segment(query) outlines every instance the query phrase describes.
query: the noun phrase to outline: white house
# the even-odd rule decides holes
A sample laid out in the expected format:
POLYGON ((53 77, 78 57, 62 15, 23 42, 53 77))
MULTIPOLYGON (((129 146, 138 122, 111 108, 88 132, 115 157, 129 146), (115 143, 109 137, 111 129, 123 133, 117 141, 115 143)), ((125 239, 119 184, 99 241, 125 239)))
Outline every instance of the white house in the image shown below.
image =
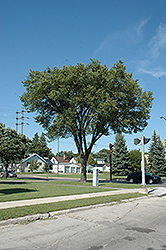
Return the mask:
POLYGON ((76 158, 73 157, 70 161, 70 163, 75 163, 76 165, 77 161, 76 158))
POLYGON ((95 159, 97 162, 97 164, 105 164, 105 162, 104 158, 95 158, 95 159))
POLYGON ((73 162, 74 160, 70 162, 65 158, 65 156, 61 157, 59 157, 59 162, 58 164, 58 159, 57 157, 53 157, 51 160, 52 164, 53 164, 51 168, 51 172, 58 173, 56 172, 61 173, 81 173, 81 166, 78 164, 73 162))
POLYGON ((95 167, 100 171, 103 172, 109 172, 110 171, 110 167, 108 163, 105 163, 105 162, 104 158, 96 158, 94 159, 98 162, 97 163, 95 167))
POLYGON ((107 163, 103 164, 97 164, 96 168, 100 171, 98 172, 102 171, 100 172, 109 172, 110 171, 110 167, 109 164, 105 164, 107 163))

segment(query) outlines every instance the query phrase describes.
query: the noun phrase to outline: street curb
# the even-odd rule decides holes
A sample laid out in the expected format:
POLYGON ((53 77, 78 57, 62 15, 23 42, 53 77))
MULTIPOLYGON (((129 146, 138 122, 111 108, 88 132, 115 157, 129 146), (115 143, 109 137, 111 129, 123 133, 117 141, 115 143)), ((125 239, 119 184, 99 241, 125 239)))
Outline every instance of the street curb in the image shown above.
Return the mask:
POLYGON ((135 200, 137 200, 154 197, 155 196, 152 195, 148 196, 143 196, 135 198, 126 199, 119 201, 115 201, 108 203, 99 204, 86 206, 82 207, 73 208, 64 210, 55 211, 47 213, 42 214, 38 214, 21 217, 11 219, 0 221, 0 227, 7 226, 11 225, 24 224, 37 221, 40 220, 51 219, 56 219, 58 216, 67 214, 75 212, 80 211, 101 207, 107 206, 114 205, 121 203, 131 202, 135 200))

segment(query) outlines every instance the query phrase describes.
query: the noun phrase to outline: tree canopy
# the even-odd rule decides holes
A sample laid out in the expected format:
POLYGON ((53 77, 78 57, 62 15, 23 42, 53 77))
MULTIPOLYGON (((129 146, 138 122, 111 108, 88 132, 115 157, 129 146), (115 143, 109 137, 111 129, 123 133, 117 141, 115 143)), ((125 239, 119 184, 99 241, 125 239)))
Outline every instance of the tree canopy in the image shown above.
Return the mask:
MULTIPOLYGON (((132 172, 136 171, 140 171, 141 169, 141 162, 142 156, 140 150, 136 150, 137 149, 133 150, 130 150, 129 153, 129 157, 131 166, 131 170, 132 172)), ((146 159, 145 160, 146 162, 146 159)))
MULTIPOLYGON (((61 157, 65 156, 69 161, 74 157, 75 157, 75 155, 72 151, 72 150, 68 151, 60 151, 59 154, 60 158, 61 157)), ((58 154, 57 152, 56 157, 58 154)))
POLYGON ((38 133, 35 133, 32 139, 29 144, 27 154, 37 153, 39 155, 44 158, 45 157, 51 158, 53 155, 53 154, 47 145, 47 141, 45 136, 43 132, 41 136, 38 135, 38 133))
POLYGON ((27 148, 28 139, 22 134, 16 134, 18 133, 14 130, 10 128, 5 128, 5 125, 1 123, 0 124, 0 157, 5 166, 6 172, 6 176, 5 176, 7 179, 7 172, 9 164, 9 163, 13 163, 24 158, 27 148))
POLYGON ((166 166, 165 153, 165 149, 160 139, 160 136, 157 135, 155 131, 154 131, 151 142, 150 146, 148 150, 148 171, 153 174, 156 175, 165 176, 166 174, 166 166))
POLYGON ((124 137, 121 133, 117 133, 115 140, 114 147, 112 155, 112 172, 117 175, 126 175, 131 171, 131 167, 129 155, 124 137))
POLYGON ((103 135, 107 136, 112 132, 116 133, 121 132, 129 133, 141 131, 147 126, 147 121, 150 117, 150 112, 153 98, 151 92, 143 92, 141 87, 139 86, 138 81, 132 78, 132 73, 127 73, 126 68, 121 59, 109 69, 106 65, 103 65, 97 60, 92 59, 87 65, 80 63, 75 66, 70 65, 60 68, 54 67, 52 70, 48 67, 43 71, 30 70, 29 74, 22 83, 26 90, 21 96, 21 100, 26 108, 31 112, 36 112, 35 120, 47 131, 50 139, 60 138, 67 138, 73 136, 79 155, 82 167, 81 172, 81 181, 86 181, 86 167, 88 159, 94 145, 103 135))
POLYGON ((109 149, 106 149, 104 148, 99 151, 99 152, 91 154, 95 157, 93 158, 102 158, 106 161, 104 162, 109 162, 109 149))

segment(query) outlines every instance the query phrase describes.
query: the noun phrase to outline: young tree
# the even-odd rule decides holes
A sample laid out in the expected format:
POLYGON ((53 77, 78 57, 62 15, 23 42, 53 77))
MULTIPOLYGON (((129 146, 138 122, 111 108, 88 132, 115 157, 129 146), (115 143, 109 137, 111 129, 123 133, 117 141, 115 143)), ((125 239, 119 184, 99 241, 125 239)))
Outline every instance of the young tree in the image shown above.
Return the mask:
POLYGON ((154 175, 166 176, 166 166, 165 153, 165 149, 161 141, 159 136, 155 134, 157 133, 154 130, 154 133, 152 137, 151 144, 148 151, 148 171, 154 175))
POLYGON ((88 163, 93 166, 97 163, 97 162, 92 155, 93 154, 90 154, 88 159, 88 163))
POLYGON ((50 168, 48 163, 45 163, 44 166, 43 170, 46 172, 48 172, 50 168))
POLYGON ((10 164, 18 160, 19 160, 23 159, 27 150, 27 146, 28 142, 27 138, 22 134, 16 134, 18 133, 14 130, 9 128, 5 128, 5 125, 1 123, 0 124, 0 157, 5 166, 5 177, 6 179, 8 174, 8 170, 9 164, 10 164))
POLYGON ((114 147, 112 155, 112 170, 113 174, 118 175, 122 175, 120 176, 126 175, 130 172, 131 168, 131 166, 128 152, 126 144, 126 142, 123 135, 121 133, 117 133, 115 140, 114 147))
POLYGON ((52 154, 51 149, 49 149, 47 145, 47 141, 45 136, 44 133, 39 137, 38 133, 35 133, 33 138, 32 139, 28 149, 28 152, 29 154, 36 153, 42 157, 44 158, 45 157, 51 158, 53 156, 53 152, 52 154))
POLYGON ((59 138, 67 138, 73 136, 79 154, 81 165, 81 177, 80 181, 86 181, 86 167, 88 159, 94 145, 103 135, 108 136, 112 130, 114 133, 121 132, 131 133, 141 131, 147 126, 147 121, 150 117, 149 115, 153 99, 152 92, 143 92, 137 81, 132 78, 132 73, 126 73, 126 67, 120 59, 110 70, 106 65, 102 65, 99 61, 93 60, 85 66, 81 63, 74 66, 64 66, 60 69, 55 66, 52 70, 48 67, 42 72, 30 70, 29 74, 22 83, 26 90, 20 98, 27 110, 37 113, 35 119, 48 133, 48 137, 52 139, 59 138))
POLYGON ((135 150, 137 149, 129 151, 129 157, 131 166, 131 170, 132 172, 136 171, 140 171, 141 169, 141 162, 142 156, 140 150, 135 150))
POLYGON ((37 170, 40 166, 40 162, 39 164, 36 158, 35 161, 31 160, 29 168, 32 172, 35 170, 37 170))

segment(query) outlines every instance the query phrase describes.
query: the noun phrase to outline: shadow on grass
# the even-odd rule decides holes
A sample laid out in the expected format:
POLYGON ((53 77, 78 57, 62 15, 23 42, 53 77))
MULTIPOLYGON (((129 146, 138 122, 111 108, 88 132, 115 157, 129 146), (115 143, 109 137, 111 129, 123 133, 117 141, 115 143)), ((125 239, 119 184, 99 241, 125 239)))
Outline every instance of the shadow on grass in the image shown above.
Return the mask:
POLYGON ((11 180, 13 181, 9 180, 3 180, 5 181, 0 180, 0 185, 3 184, 11 184, 9 185, 18 184, 16 185, 20 184, 24 184, 27 182, 23 181, 21 181, 17 182, 19 181, 15 181, 11 180))
POLYGON ((33 192, 37 192, 37 190, 22 188, 12 188, 10 189, 6 189, 0 190, 0 193, 2 194, 9 195, 7 194, 21 193, 33 192))

